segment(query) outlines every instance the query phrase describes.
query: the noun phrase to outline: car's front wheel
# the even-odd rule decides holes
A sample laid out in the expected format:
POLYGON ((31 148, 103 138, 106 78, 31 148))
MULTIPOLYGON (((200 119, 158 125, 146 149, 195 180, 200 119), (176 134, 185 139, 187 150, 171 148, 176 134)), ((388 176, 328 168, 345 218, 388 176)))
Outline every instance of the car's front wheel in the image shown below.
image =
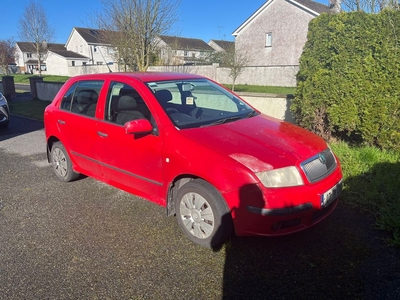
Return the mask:
POLYGON ((54 171, 56 175, 60 180, 68 182, 76 179, 79 177, 79 173, 74 172, 72 168, 72 163, 67 152, 65 148, 61 142, 55 142, 52 147, 51 152, 51 161, 54 171))
POLYGON ((199 245, 207 247, 215 247, 226 241, 232 232, 232 221, 230 212, 223 198, 215 188, 205 181, 200 179, 196 179, 187 183, 180 188, 175 199, 175 210, 178 223, 187 237, 193 242, 199 245))

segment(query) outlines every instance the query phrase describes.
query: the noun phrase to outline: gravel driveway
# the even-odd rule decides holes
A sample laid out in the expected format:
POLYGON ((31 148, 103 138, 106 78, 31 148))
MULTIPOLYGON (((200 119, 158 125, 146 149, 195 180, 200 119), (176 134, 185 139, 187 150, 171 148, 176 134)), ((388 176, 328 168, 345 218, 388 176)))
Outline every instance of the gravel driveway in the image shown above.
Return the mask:
POLYGON ((89 178, 85 178, 71 183, 63 183, 57 180, 46 160, 43 126, 40 122, 14 117, 8 129, 0 132, 0 299, 400 299, 400 250, 385 245, 385 233, 374 229, 373 220, 341 204, 330 217, 318 225, 304 232, 279 238, 234 238, 220 249, 206 249, 192 244, 184 237, 173 218, 167 218, 163 208, 89 178))

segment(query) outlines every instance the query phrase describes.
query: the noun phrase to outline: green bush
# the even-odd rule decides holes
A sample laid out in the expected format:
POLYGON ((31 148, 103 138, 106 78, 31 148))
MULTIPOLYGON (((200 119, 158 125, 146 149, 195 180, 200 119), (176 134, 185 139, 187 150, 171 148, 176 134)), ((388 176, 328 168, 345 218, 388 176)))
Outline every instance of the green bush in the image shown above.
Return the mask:
POLYGON ((400 124, 399 120, 400 106, 400 11, 384 11, 379 14, 368 14, 360 12, 333 14, 323 14, 311 21, 309 28, 308 39, 300 60, 300 68, 297 77, 297 89, 291 108, 298 123, 327 139, 334 137, 344 137, 351 140, 388 149, 400 150, 400 124))

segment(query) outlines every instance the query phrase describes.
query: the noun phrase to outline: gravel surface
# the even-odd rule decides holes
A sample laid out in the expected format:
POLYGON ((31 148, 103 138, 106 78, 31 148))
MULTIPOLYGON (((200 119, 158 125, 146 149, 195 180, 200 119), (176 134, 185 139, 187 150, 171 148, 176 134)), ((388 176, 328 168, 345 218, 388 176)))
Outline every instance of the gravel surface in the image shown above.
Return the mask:
POLYGON ((297 234, 276 238, 235 237, 220 249, 206 249, 192 244, 184 237, 173 218, 167 218, 163 208, 89 178, 85 178, 71 183, 65 183, 58 181, 46 159, 43 126, 40 122, 14 117, 8 129, 0 131, 0 299, 376 299, 400 299, 400 251, 385 244, 386 233, 374 229, 373 219, 340 204, 331 216, 315 227, 297 234))

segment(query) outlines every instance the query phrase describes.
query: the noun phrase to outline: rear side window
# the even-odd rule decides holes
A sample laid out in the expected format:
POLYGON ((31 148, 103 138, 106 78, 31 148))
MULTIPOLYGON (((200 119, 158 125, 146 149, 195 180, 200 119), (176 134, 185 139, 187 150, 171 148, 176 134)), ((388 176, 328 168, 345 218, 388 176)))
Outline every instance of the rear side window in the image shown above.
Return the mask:
POLYGON ((99 94, 104 82, 100 80, 90 80, 86 81, 81 81, 76 83, 70 87, 63 97, 60 108, 71 112, 88 116, 94 117, 99 94))

